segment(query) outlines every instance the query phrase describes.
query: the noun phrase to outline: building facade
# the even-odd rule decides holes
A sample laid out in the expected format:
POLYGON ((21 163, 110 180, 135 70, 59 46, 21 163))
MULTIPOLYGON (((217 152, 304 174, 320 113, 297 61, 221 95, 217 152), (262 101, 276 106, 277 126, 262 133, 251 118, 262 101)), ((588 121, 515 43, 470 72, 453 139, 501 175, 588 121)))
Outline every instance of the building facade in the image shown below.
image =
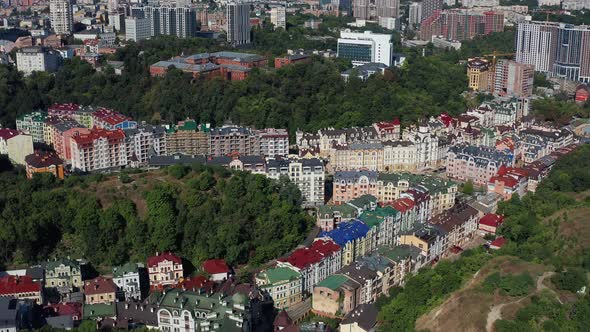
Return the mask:
POLYGON ((249 3, 239 2, 232 2, 227 4, 226 8, 227 28, 227 41, 232 45, 237 46, 250 44, 251 37, 250 36, 250 7, 249 3))
POLYGON ((50 0, 50 19, 52 28, 56 34, 68 34, 73 31, 73 16, 72 5, 69 0, 50 0))
POLYGON ((125 136, 123 130, 119 129, 113 131, 97 128, 92 128, 88 134, 82 134, 72 137, 71 142, 72 164, 72 168, 85 172, 100 170, 117 169, 127 165, 127 153, 125 145, 125 136))
POLYGON ((351 60, 354 66, 374 62, 392 66, 393 46, 391 39, 391 35, 383 34, 377 34, 370 31, 360 32, 352 32, 348 29, 341 32, 338 41, 338 47, 337 56, 343 58, 351 60))

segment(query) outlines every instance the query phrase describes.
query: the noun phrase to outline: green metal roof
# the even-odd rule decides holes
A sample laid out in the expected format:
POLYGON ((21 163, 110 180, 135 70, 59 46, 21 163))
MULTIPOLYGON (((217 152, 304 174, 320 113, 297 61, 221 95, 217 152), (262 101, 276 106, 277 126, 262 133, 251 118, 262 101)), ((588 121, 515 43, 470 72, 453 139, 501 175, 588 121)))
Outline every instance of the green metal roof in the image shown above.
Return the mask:
POLYGON ((325 279, 316 285, 319 287, 324 287, 328 288, 332 290, 335 290, 341 286, 350 279, 344 275, 340 274, 334 274, 325 279))
POLYGON ((289 268, 283 267, 279 267, 275 268, 269 269, 260 274, 263 275, 268 279, 271 284, 287 280, 293 280, 301 277, 300 273, 289 268))
POLYGON ((379 247, 378 252, 379 254, 388 258, 395 262, 399 262, 403 259, 409 257, 416 258, 422 251, 418 248, 413 246, 407 245, 401 245, 393 248, 387 247, 379 247))
POLYGON ((353 207, 347 204, 344 204, 340 205, 323 205, 318 207, 318 213, 322 215, 327 214, 331 214, 335 212, 340 212, 340 213, 343 217, 347 217, 352 218, 357 210, 353 207))
POLYGON ((124 275, 125 274, 138 272, 138 265, 135 263, 127 263, 122 266, 114 267, 113 270, 113 276, 116 277, 123 277, 124 275))
POLYGON ((84 304, 83 309, 83 319, 92 319, 104 317, 108 317, 115 316, 116 308, 115 304, 114 303, 110 304, 84 304))
POLYGON ((196 121, 192 120, 185 120, 183 125, 177 127, 177 130, 186 131, 196 131, 197 129, 197 125, 196 121))
POLYGON ((358 207, 370 204, 371 203, 377 203, 377 199, 375 196, 366 194, 367 195, 363 195, 350 201, 349 204, 351 204, 358 207))
POLYGON ((58 260, 50 261, 45 264, 46 271, 47 270, 54 270, 54 269, 62 264, 66 266, 70 266, 71 268, 75 268, 79 269, 80 265, 77 261, 69 259, 60 259, 58 260))
POLYGON ((378 181, 381 181, 385 183, 389 182, 393 182, 396 187, 398 182, 404 180, 409 182, 410 186, 418 184, 422 185, 428 189, 430 193, 440 193, 445 192, 452 186, 456 185, 456 183, 430 175, 426 175, 406 173, 379 173, 378 177, 378 181))
POLYGON ((395 216, 400 212, 389 206, 384 207, 379 207, 372 211, 364 211, 359 217, 360 221, 361 220, 371 228, 376 226, 380 224, 384 221, 386 217, 391 216, 395 216))

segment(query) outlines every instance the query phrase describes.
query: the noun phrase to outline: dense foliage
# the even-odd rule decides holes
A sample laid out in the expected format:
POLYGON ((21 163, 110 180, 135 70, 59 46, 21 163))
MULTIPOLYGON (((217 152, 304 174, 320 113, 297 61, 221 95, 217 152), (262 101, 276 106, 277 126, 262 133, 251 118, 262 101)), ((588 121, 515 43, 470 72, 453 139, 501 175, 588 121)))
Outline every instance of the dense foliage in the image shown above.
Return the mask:
POLYGON ((484 285, 484 290, 491 293, 498 289, 502 295, 517 296, 522 296, 528 294, 533 289, 534 281, 530 274, 526 273, 515 275, 510 274, 504 275, 498 272, 496 272, 485 278, 484 285))
POLYGON ((582 288, 582 287, 587 286, 588 280, 587 273, 584 269, 580 268, 569 268, 568 270, 562 271, 558 273, 551 278, 552 282, 558 289, 563 290, 567 290, 571 292, 576 292, 582 288))
POLYGON ((156 173, 131 174, 119 178, 96 175, 84 178, 73 176, 60 183, 49 175, 37 175, 30 181, 12 171, 3 172, 0 176, 1 190, 0 195, 0 263, 4 265, 15 263, 33 263, 55 255, 87 258, 96 265, 110 266, 133 260, 141 261, 156 251, 172 250, 195 262, 210 258, 224 258, 232 264, 245 263, 259 264, 286 252, 302 241, 311 223, 299 206, 301 198, 299 190, 287 181, 274 181, 261 176, 248 173, 230 173, 223 169, 195 167, 191 169, 177 166, 169 169, 171 175, 156 173), (144 213, 139 213, 137 203, 130 199, 131 193, 140 190, 144 197, 138 196, 144 213), (109 204, 103 206, 104 196, 109 196, 109 204))
POLYGON ((533 100, 533 108, 536 116, 544 120, 553 121, 559 124, 568 124, 574 116, 581 117, 590 117, 590 107, 581 107, 572 102, 560 100, 553 98, 545 98, 541 99, 533 100))
POLYGON ((239 82, 195 79, 177 70, 171 70, 164 78, 151 78, 148 73, 149 64, 183 53, 188 54, 218 48, 206 39, 191 39, 181 40, 171 37, 163 37, 143 42, 140 46, 132 43, 117 53, 116 58, 125 62, 127 70, 122 76, 116 75, 110 70, 100 73, 93 70, 90 65, 77 59, 67 61, 64 67, 54 75, 41 73, 24 78, 12 68, 0 65, 0 123, 13 127, 15 117, 36 108, 44 108, 54 102, 72 102, 110 107, 141 120, 156 122, 170 122, 190 116, 199 121, 220 124, 229 119, 236 123, 261 127, 288 127, 292 132, 298 128, 311 130, 327 126, 348 126, 369 124, 375 121, 400 117, 405 121, 412 122, 429 115, 437 115, 444 111, 456 114, 464 109, 464 100, 459 94, 466 89, 466 77, 462 66, 449 63, 434 57, 427 58, 417 57, 409 59, 408 65, 387 75, 374 77, 364 83, 354 78, 345 84, 339 73, 346 68, 340 61, 317 59, 313 64, 288 66, 277 70, 254 70, 247 80, 239 82))
POLYGON ((414 331, 415 322, 418 317, 442 302, 446 296, 460 288, 462 284, 484 265, 490 257, 480 249, 474 249, 463 253, 461 258, 453 262, 445 260, 438 263, 435 268, 424 268, 417 274, 408 278, 407 282, 403 289, 392 298, 389 303, 382 306, 379 311, 380 331, 414 331))

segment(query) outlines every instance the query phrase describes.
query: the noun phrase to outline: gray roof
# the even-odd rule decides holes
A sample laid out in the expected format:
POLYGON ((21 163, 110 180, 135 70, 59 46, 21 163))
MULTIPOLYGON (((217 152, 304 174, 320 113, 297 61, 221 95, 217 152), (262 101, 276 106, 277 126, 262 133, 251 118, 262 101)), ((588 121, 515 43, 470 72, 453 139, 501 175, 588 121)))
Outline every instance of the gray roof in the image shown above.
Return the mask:
POLYGON ((141 132, 151 132, 155 134, 162 134, 166 132, 166 128, 162 126, 158 125, 144 124, 137 124, 139 125, 135 128, 123 129, 124 132, 126 137, 132 136, 137 134, 141 132))
POLYGON ((158 326, 157 317, 157 312, 158 308, 157 305, 151 304, 145 304, 134 302, 116 302, 117 310, 117 316, 118 320, 125 320, 131 323, 138 323, 147 325, 152 326, 158 326))
POLYGON ((84 127, 77 122, 73 120, 69 120, 60 122, 54 124, 54 126, 58 131, 63 132, 64 132, 70 129, 84 127))
POLYGON ((150 166, 160 167, 163 166, 168 166, 178 164, 191 164, 195 163, 204 164, 206 163, 206 156, 192 156, 181 154, 175 154, 168 156, 151 156, 148 162, 150 166))
POLYGON ((26 275, 31 277, 32 279, 37 280, 42 280, 44 277, 45 272, 43 267, 39 265, 37 266, 32 266, 26 269, 26 275))
POLYGON ((345 180, 346 181, 358 181, 358 179, 362 176, 366 176, 371 180, 377 180, 379 174, 375 171, 339 171, 334 174, 334 182, 339 181, 345 180))
POLYGON ((47 324, 53 328, 60 329, 70 329, 74 328, 74 324, 73 317, 70 315, 61 315, 63 316, 46 317, 45 319, 47 324))
POLYGON ((369 268, 364 264, 358 261, 344 267, 335 274, 342 274, 359 283, 362 285, 368 280, 374 280, 377 276, 376 271, 369 268))
POLYGON ((357 323, 359 327, 367 331, 371 330, 376 326, 377 320, 378 311, 373 304, 360 304, 353 310, 347 314, 341 324, 342 325, 357 323))

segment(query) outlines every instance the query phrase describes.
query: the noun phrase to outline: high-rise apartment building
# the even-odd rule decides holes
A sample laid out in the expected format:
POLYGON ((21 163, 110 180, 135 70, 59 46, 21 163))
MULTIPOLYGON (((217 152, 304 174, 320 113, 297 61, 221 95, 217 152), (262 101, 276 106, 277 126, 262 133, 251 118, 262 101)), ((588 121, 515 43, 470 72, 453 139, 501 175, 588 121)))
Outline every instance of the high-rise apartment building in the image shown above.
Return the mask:
POLYGON ((275 29, 280 28, 286 29, 286 10, 284 6, 280 6, 278 7, 273 7, 270 12, 271 19, 271 23, 273 24, 275 29))
POLYGON ((414 29, 416 27, 421 23, 422 19, 422 3, 420 2, 412 2, 409 6, 409 24, 410 28, 414 29))
POLYGON ((61 66, 61 57, 58 52, 52 49, 44 47, 26 47, 18 50, 16 56, 17 69, 27 75, 28 75, 35 71, 41 71, 54 72, 61 66))
POLYGON ((51 25, 56 34, 68 34, 72 32, 73 20, 73 16, 72 5, 69 0, 50 0, 50 17, 51 25))
POLYGON ((520 97, 529 97, 533 94, 534 65, 523 64, 510 60, 498 60, 495 67, 494 89, 493 91, 495 95, 503 96, 508 95, 520 97))
POLYGON ((516 39, 516 61, 520 63, 534 65, 536 71, 548 73, 552 76, 569 80, 585 82, 590 82, 590 26, 577 26, 569 24, 552 22, 542 22, 528 21, 518 25, 516 39))
POLYGON ((72 137, 71 141, 72 169, 74 169, 86 172, 97 170, 113 169, 123 167, 127 165, 127 153, 125 145, 125 135, 123 130, 119 129, 112 131, 98 128, 94 128, 87 134, 82 134, 72 137))
POLYGON ((535 66, 535 70, 540 72, 549 73, 552 71, 555 60, 555 47, 557 40, 558 24, 550 22, 525 22, 518 25, 516 35, 516 54, 515 58, 518 63, 531 64, 535 66))
POLYGON ((443 0, 423 0, 422 3, 421 17, 421 21, 423 21, 428 18, 432 15, 438 10, 442 10, 443 8, 443 0))
POLYGON ((391 35, 387 34, 377 34, 370 31, 360 32, 352 32, 348 29, 341 32, 340 38, 338 40, 338 47, 337 56, 343 58, 351 60, 354 66, 373 62, 380 63, 390 66, 392 65, 393 45, 391 39, 391 35))
POLYGON ((130 17, 125 20, 125 26, 126 40, 131 40, 137 42, 147 39, 151 37, 151 27, 150 20, 146 18, 130 17))
POLYGON ((173 35, 182 38, 191 37, 195 35, 197 30, 196 10, 188 5, 180 3, 177 4, 173 3, 159 4, 155 4, 155 6, 131 7, 131 13, 133 17, 141 18, 145 18, 149 20, 150 28, 150 34, 152 37, 162 35, 173 35))
POLYGON ((353 5, 353 14, 355 18, 367 20, 376 20, 380 17, 388 17, 397 18, 399 15, 400 0, 353 0, 352 7, 353 5))
POLYGON ((236 46, 249 44, 251 40, 250 35, 250 6, 248 3, 238 2, 233 2, 228 4, 226 9, 227 27, 227 41, 232 45, 236 46))
POLYGON ((491 11, 481 12, 477 12, 461 9, 450 10, 436 11, 421 23, 420 35, 421 39, 430 41, 433 36, 441 36, 446 39, 459 41, 471 39, 479 35, 486 35, 495 32, 503 32, 504 13, 491 11))

